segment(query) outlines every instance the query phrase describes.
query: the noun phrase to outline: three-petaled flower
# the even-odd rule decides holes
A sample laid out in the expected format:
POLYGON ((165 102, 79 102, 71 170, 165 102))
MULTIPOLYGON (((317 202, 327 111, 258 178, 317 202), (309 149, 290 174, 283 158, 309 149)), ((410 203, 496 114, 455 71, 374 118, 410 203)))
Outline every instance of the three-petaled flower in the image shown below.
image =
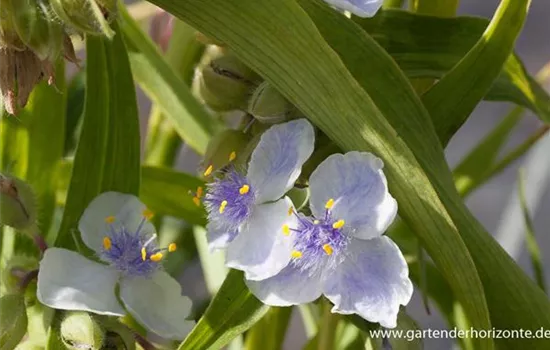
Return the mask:
POLYGON ((182 339, 193 326, 193 322, 185 320, 191 309, 191 301, 186 297, 181 295, 181 288, 178 282, 162 270, 160 263, 165 253, 175 250, 175 244, 171 244, 168 248, 157 248, 155 230, 149 220, 153 214, 135 196, 114 192, 106 192, 95 198, 85 211, 79 222, 79 229, 84 243, 96 252, 102 263, 89 260, 75 252, 58 248, 51 248, 46 251, 40 265, 37 296, 41 303, 56 309, 87 311, 105 315, 122 316, 126 314, 126 310, 148 329, 165 338, 182 339), (119 302, 115 293, 117 283, 119 287, 119 296, 125 308, 119 302))
POLYGON ((348 11, 360 17, 370 17, 374 16, 381 7, 383 3, 383 0, 323 0, 327 3, 335 7, 344 11, 348 11))
POLYGON ((300 174, 302 166, 312 153, 314 145, 314 129, 304 118, 271 127, 263 134, 251 157, 246 175, 240 173, 232 166, 224 176, 217 178, 208 186, 204 201, 208 214, 207 230, 210 249, 227 248, 226 262, 227 266, 245 271, 246 278, 254 280, 263 279, 274 275, 287 265, 291 247, 287 239, 270 234, 284 225, 289 225, 295 222, 295 218, 286 214, 293 204, 288 197, 281 198, 294 184, 300 174))
MULTIPOLYGON (((261 280, 246 280, 247 284, 255 296, 268 305, 285 306, 311 302, 324 294, 334 305, 332 311, 344 314, 357 314, 370 322, 379 322, 383 327, 395 328, 399 307, 408 303, 412 295, 413 287, 408 275, 408 267, 402 254, 394 242, 382 235, 395 218, 398 204, 388 191, 382 160, 367 152, 351 152, 329 156, 310 176, 310 208, 313 216, 306 216, 295 211, 289 212, 294 222, 284 224, 275 229, 266 225, 264 236, 283 237, 288 242, 278 246, 279 251, 271 254, 279 256, 287 255, 281 260, 286 265, 277 275, 261 280)), ((282 213, 273 213, 272 216, 283 215, 289 211, 281 208, 282 213)))

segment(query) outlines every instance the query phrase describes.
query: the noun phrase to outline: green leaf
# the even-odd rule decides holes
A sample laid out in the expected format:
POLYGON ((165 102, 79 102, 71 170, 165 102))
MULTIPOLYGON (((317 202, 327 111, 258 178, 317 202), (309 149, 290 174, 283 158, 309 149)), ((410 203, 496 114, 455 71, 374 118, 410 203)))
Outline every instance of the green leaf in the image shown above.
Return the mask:
POLYGON ((205 228, 201 226, 193 226, 193 235, 195 240, 207 290, 213 295, 216 294, 223 283, 229 270, 225 265, 225 252, 222 250, 211 251, 208 246, 207 236, 207 232, 205 228))
POLYGON ((292 313, 293 307, 272 307, 262 319, 251 328, 246 337, 246 349, 251 350, 261 349, 266 350, 279 350, 283 349, 283 344, 285 340, 285 336, 290 320, 292 313))
POLYGON ((120 16, 121 20, 121 27, 128 45, 129 55, 133 73, 140 86, 147 94, 155 104, 172 123, 181 138, 200 154, 204 154, 209 140, 212 134, 214 122, 203 107, 192 95, 190 89, 182 78, 170 68, 149 38, 142 32, 138 25, 121 6, 120 16))
MULTIPOLYGON (((306 13, 291 0, 274 2, 266 0, 213 0, 206 2, 198 0, 177 1, 171 0, 149 0, 184 20, 205 34, 226 43, 243 61, 269 81, 318 126, 343 150, 360 150, 374 152, 384 160, 390 190, 399 203, 401 216, 415 232, 465 308, 469 318, 476 328, 490 327, 484 294, 486 294, 494 326, 498 328, 538 329, 541 325, 550 327, 550 305, 546 297, 509 257, 465 207, 456 190, 441 147, 429 116, 416 97, 405 77, 389 59, 360 28, 350 28, 344 17, 319 2, 311 3, 324 11, 322 18, 315 21, 319 28, 307 17, 306 13), (337 30, 348 27, 353 32, 345 37, 346 46, 352 51, 363 46, 362 41, 368 40, 367 51, 375 56, 357 55, 345 60, 348 65, 362 63, 368 56, 369 64, 362 66, 368 73, 378 75, 367 84, 369 76, 345 66, 344 59, 329 48, 320 33, 322 20, 339 21, 330 28, 337 30), (371 60, 378 56, 385 60, 384 65, 372 65, 371 60), (474 268, 464 244, 475 262, 474 268), (483 281, 483 291, 475 271, 483 281), (378 88, 380 93, 370 92, 378 88), (521 311, 514 305, 522 305, 521 311), (361 87, 368 91, 370 96, 361 87)), ((492 348, 491 339, 477 339, 478 348, 492 348)), ((521 339, 522 347, 527 341, 533 346, 542 346, 543 339, 521 339)), ((500 342, 509 346, 520 345, 518 340, 509 339, 500 342)), ((330 33, 324 32, 325 38, 331 37, 330 33)))
POLYGON ((221 348, 230 342, 233 338, 247 330, 255 323, 265 315, 269 308, 263 304, 253 296, 244 283, 243 273, 241 271, 231 270, 220 289, 203 315, 191 332, 178 348, 178 350, 201 350, 206 349, 213 350, 221 348))
POLYGON ((11 350, 16 347, 27 332, 27 317, 25 309, 24 295, 9 294, 11 295, 6 295, 0 298, 0 350, 11 350))
MULTIPOLYGON (((21 120, 26 124, 29 136, 29 144, 28 163, 26 179, 32 187, 37 198, 39 231, 41 235, 47 236, 53 217, 55 206, 55 185, 58 165, 62 158, 64 151, 66 89, 64 75, 64 62, 60 60, 56 68, 56 86, 49 86, 45 81, 35 87, 27 105, 20 115, 21 120)), ((50 243, 54 242, 56 231, 47 237, 50 243)))
POLYGON ((164 168, 144 166, 142 169, 143 183, 140 193, 142 200, 152 211, 180 218, 191 224, 205 225, 206 221, 206 213, 202 207, 197 207, 193 202, 191 193, 195 192, 198 186, 204 186, 204 182, 190 175, 164 168))
POLYGON ((102 192, 111 190, 120 192, 138 194, 139 190, 140 174, 139 148, 140 142, 138 113, 135 96, 135 91, 125 47, 116 23, 112 25, 117 33, 111 41, 100 37, 88 36, 86 41, 87 51, 87 67, 86 94, 83 127, 75 156, 65 208, 56 245, 70 248, 75 246, 72 234, 78 225, 78 220, 91 200, 102 192))
MULTIPOLYGON (((454 132, 467 118, 487 93, 501 72, 506 62, 513 51, 515 41, 522 27, 530 4, 530 0, 503 0, 486 30, 476 43, 460 61, 446 74, 424 95, 422 99, 432 118, 442 141, 446 144, 454 132)), ((512 57, 510 63, 513 72, 525 73, 520 63, 512 57)), ((528 83, 522 89, 533 100, 535 95, 528 83)), ((512 74, 510 78, 521 84, 516 74, 512 74)), ((543 120, 550 120, 548 115, 542 115, 543 120)))
MULTIPOLYGON (((378 13, 376 17, 369 19, 355 19, 378 43, 384 47, 409 78, 419 78, 426 77, 440 79, 446 74, 463 58, 479 39, 489 23, 487 19, 472 17, 444 18, 414 14, 406 11, 389 10, 378 13)), ((550 120, 550 98, 543 88, 528 74, 517 55, 512 54, 507 59, 500 73, 484 98, 488 100, 503 101, 510 101, 526 107, 537 113, 542 120, 550 120)), ((461 124, 456 122, 448 132, 451 136, 461 124)), ((435 124, 443 129, 445 125, 434 119, 435 124)), ((448 137, 442 141, 448 141, 448 137)))

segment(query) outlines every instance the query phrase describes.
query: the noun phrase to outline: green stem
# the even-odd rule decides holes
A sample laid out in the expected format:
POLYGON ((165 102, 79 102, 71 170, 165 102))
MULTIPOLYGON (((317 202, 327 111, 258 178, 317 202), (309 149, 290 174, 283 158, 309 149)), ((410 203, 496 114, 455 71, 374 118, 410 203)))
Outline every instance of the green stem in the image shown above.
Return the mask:
POLYGON ((384 9, 393 8, 401 8, 404 2, 404 0, 384 0, 383 7, 384 9))
POLYGON ((320 328, 318 336, 319 338, 317 350, 331 350, 335 349, 336 330, 340 315, 331 312, 332 304, 327 300, 323 298, 322 304, 323 310, 323 314, 320 328))

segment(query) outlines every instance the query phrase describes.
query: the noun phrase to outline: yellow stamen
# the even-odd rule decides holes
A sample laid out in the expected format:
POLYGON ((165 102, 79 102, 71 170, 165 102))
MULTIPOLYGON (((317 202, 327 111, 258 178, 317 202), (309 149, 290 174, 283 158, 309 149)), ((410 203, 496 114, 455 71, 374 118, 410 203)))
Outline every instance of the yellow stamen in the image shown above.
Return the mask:
POLYGON ((333 223, 332 227, 335 229, 339 229, 343 227, 345 225, 345 221, 343 220, 339 220, 334 223, 333 223))
POLYGON ((163 257, 163 254, 159 252, 157 253, 156 253, 150 256, 151 261, 156 262, 160 261, 163 257))
POLYGON ((237 156, 235 151, 231 152, 229 156, 229 160, 230 162, 236 159, 237 156))
POLYGON ((147 219, 148 220, 150 220, 154 215, 154 213, 148 209, 144 209, 142 213, 143 217, 147 219))
POLYGON ((288 216, 291 216, 293 213, 293 208, 291 205, 288 210, 288 216))
POLYGON ((199 198, 197 197, 193 197, 193 202, 198 208, 201 204, 201 202, 199 198))
POLYGON ((283 234, 286 236, 290 235, 290 229, 288 225, 286 223, 284 226, 283 224, 282 231, 283 229, 283 234))
POLYGON ((206 177, 208 176, 212 173, 213 169, 213 166, 211 165, 209 166, 208 166, 204 173, 205 178, 206 177))
POLYGON ((109 250, 111 249, 112 245, 112 243, 109 237, 104 237, 103 240, 103 245, 104 249, 108 251, 109 250))
POLYGON ((223 214, 228 203, 225 199, 223 202, 222 200, 222 202, 219 209, 219 213, 222 214, 223 214))
POLYGON ((320 221, 319 220, 315 220, 312 222, 316 225, 320 223, 320 221))
POLYGON ((170 252, 174 252, 177 248, 177 247, 176 243, 171 243, 170 245, 169 243, 168 250, 170 252))
POLYGON ((196 197, 200 199, 202 197, 203 193, 203 187, 199 186, 198 185, 196 192, 196 197))
POLYGON ((291 253, 291 257, 297 259, 302 257, 302 253, 300 251, 294 250, 291 253))
POLYGON ((333 248, 328 244, 326 244, 322 246, 323 249, 327 255, 332 255, 333 251, 333 248))
POLYGON ((249 192, 250 188, 250 186, 246 184, 244 185, 239 189, 239 193, 242 195, 243 195, 249 192))
POLYGON ((109 224, 112 224, 115 220, 115 216, 109 216, 105 218, 105 222, 109 224))
POLYGON ((325 209, 331 209, 333 207, 334 203, 334 199, 330 198, 326 203, 325 205, 325 209))
POLYGON ((147 258, 147 253, 145 248, 144 246, 141 250, 141 256, 143 261, 145 261, 147 258))

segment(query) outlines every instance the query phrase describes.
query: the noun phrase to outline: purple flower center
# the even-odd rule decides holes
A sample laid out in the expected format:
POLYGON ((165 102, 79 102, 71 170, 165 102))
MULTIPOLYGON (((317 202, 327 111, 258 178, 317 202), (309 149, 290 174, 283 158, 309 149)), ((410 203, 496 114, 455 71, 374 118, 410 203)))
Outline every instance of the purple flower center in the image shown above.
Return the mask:
POLYGON ((342 228, 346 222, 332 217, 329 209, 327 208, 324 217, 319 219, 296 214, 298 218, 298 226, 296 229, 290 228, 294 236, 294 249, 292 253, 292 263, 297 267, 303 270, 307 270, 311 273, 315 273, 328 266, 339 263, 343 257, 341 253, 345 250, 349 240, 348 236, 342 233, 342 228))
POLYGON ((236 231, 241 224, 248 219, 251 213, 254 202, 255 196, 254 190, 245 176, 239 173, 235 169, 230 169, 224 178, 216 180, 208 185, 208 187, 204 202, 208 213, 208 219, 217 226, 232 231, 236 231))
POLYGON ((145 217, 136 232, 130 232, 123 226, 117 229, 111 224, 111 231, 107 233, 103 240, 103 248, 99 255, 101 259, 125 276, 137 276, 146 277, 158 270, 160 266, 159 262, 163 256, 162 252, 167 249, 159 249, 156 244, 156 235, 147 236, 142 234, 140 231, 145 220, 145 217))

